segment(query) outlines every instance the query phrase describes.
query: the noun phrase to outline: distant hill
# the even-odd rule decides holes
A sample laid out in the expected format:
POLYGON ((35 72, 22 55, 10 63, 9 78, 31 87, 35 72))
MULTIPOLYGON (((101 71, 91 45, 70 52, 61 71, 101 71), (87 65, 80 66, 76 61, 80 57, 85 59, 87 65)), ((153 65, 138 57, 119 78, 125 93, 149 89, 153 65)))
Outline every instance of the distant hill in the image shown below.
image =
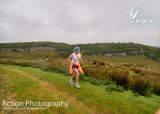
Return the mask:
POLYGON ((20 42, 16 43, 0 43, 0 50, 7 51, 32 51, 40 49, 44 49, 51 50, 58 52, 60 55, 65 57, 69 55, 73 50, 75 46, 77 46, 81 47, 82 51, 83 54, 87 55, 91 55, 108 56, 128 56, 132 55, 136 56, 137 55, 141 55, 146 56, 153 59, 157 61, 160 61, 160 48, 153 47, 145 45, 133 43, 132 42, 128 43, 100 43, 84 44, 80 44, 72 45, 64 43, 46 42, 20 42))

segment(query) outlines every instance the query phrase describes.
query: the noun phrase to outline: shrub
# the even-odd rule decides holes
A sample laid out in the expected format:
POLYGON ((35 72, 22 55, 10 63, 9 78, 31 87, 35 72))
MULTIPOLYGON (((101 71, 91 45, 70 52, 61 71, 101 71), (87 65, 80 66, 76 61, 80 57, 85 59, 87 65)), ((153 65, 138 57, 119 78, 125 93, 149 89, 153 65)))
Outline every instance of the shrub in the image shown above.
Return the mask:
POLYGON ((153 92, 159 95, 160 95, 160 83, 155 83, 153 86, 153 92))
POLYGON ((141 72, 141 69, 139 68, 134 68, 136 67, 130 69, 137 74, 141 72))
POLYGON ((117 85, 117 83, 113 80, 103 80, 100 82, 104 85, 117 85))
POLYGON ((91 78, 90 81, 92 84, 97 85, 101 85, 100 81, 99 81, 95 78, 91 78))
POLYGON ((106 90, 111 91, 109 92, 115 91, 119 92, 123 92, 124 90, 122 86, 117 86, 117 84, 111 83, 113 84, 109 84, 106 88, 106 90))
POLYGON ((99 65, 105 65, 105 62, 99 62, 99 65))
POLYGON ((82 80, 87 81, 87 76, 86 78, 85 74, 80 74, 79 78, 82 80))
POLYGON ((134 96, 138 97, 140 95, 138 93, 134 93, 133 92, 134 96))
POLYGON ((128 82, 129 71, 125 70, 120 70, 116 69, 118 70, 114 70, 111 75, 111 79, 116 81, 118 85, 122 85, 127 86, 128 82))
POLYGON ((148 95, 150 93, 151 89, 148 81, 141 77, 135 77, 137 78, 133 77, 135 78, 131 79, 130 78, 129 87, 132 91, 133 90, 134 93, 139 93, 141 95, 148 95))
POLYGON ((23 67, 30 67, 30 64, 26 63, 20 63, 19 65, 23 67))
POLYGON ((80 79, 95 85, 101 85, 101 81, 96 79, 97 78, 92 77, 88 77, 83 74, 81 74, 79 78, 80 78, 80 79))
POLYGON ((93 59, 92 64, 96 64, 97 62, 98 61, 94 60, 93 59))

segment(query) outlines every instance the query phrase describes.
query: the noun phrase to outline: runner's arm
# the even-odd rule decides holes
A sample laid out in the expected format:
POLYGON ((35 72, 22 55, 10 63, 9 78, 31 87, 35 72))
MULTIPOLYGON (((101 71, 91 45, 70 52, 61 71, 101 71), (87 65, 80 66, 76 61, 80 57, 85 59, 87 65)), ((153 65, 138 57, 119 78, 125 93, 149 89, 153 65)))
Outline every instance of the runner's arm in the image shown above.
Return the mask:
POLYGON ((73 53, 68 57, 68 60, 71 64, 73 57, 73 53))

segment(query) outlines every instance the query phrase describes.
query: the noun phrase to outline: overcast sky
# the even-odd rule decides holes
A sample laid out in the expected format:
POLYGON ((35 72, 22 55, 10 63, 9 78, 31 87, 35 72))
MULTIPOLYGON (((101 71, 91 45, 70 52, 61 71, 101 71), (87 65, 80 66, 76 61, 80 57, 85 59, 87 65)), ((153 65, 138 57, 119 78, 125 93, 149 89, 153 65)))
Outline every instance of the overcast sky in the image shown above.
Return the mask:
POLYGON ((0 42, 13 42, 36 41, 44 41, 63 42, 72 44, 79 43, 85 43, 108 42, 132 42, 145 44, 155 46, 160 46, 160 0, 0 0, 0 42), (154 20, 152 24, 132 24, 130 14, 131 9, 136 6, 141 9, 139 14, 137 15, 136 19, 150 19, 154 20))

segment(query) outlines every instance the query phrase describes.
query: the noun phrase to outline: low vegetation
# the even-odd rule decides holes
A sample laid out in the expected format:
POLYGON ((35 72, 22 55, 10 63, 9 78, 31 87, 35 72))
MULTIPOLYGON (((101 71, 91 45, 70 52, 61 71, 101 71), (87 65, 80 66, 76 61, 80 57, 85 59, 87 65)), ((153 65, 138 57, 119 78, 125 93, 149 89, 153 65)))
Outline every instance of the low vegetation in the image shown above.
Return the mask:
MULTIPOLYGON (((134 90, 132 91, 141 95, 149 95, 150 93, 154 93, 158 95, 160 95, 160 77, 159 79, 160 73, 160 69, 159 68, 160 64, 154 61, 142 56, 138 56, 134 57, 135 56, 123 57, 110 57, 90 56, 84 56, 84 61, 82 64, 85 73, 85 77, 88 77, 88 79, 83 79, 85 80, 92 83, 96 85, 99 85, 99 80, 102 81, 109 81, 111 80, 116 82, 117 83, 117 87, 121 87, 125 89, 126 90, 134 90)), ((0 59, 0 63, 9 64, 11 64, 23 66, 29 66, 36 67, 40 68, 44 70, 58 72, 62 73, 66 75, 69 75, 68 68, 69 68, 69 64, 66 58, 64 58, 60 56, 55 52, 51 51, 37 50, 38 51, 30 52, 26 51, 22 52, 1 52, 0 59)))

